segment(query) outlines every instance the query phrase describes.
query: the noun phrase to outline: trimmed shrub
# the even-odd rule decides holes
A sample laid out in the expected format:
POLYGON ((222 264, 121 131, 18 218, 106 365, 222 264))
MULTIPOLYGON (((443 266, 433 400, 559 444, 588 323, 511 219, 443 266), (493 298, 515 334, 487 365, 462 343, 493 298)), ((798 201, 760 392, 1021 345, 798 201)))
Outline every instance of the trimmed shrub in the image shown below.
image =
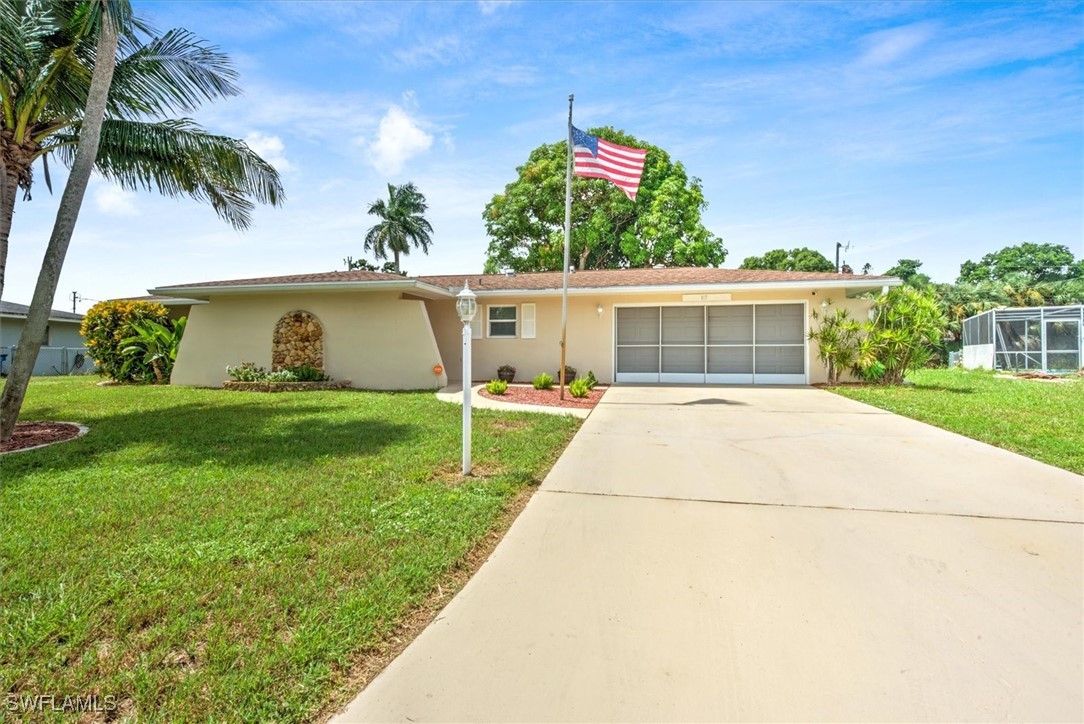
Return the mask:
POLYGON ((569 385, 568 388, 572 396, 576 398, 586 398, 590 393, 591 389, 586 378, 574 379, 569 385))
POLYGON ((492 380, 485 385, 486 392, 496 395, 504 395, 508 388, 508 382, 500 379, 492 380))
POLYGON ((535 390, 549 390, 553 388, 554 382, 554 378, 547 373, 544 372, 533 378, 532 383, 535 390))
POLYGON ((151 381, 156 378, 150 359, 132 360, 132 356, 124 354, 124 349, 132 345, 128 341, 136 332, 132 325, 153 322, 172 330, 173 324, 165 307, 158 302, 120 300, 98 302, 84 316, 80 331, 86 342, 88 353, 103 374, 116 381, 151 381))

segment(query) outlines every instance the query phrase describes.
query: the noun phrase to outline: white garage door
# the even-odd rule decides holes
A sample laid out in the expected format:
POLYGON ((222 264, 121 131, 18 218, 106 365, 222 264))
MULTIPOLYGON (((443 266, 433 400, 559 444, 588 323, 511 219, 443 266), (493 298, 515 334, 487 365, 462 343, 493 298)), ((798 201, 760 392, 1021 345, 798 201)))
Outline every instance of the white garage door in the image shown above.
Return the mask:
POLYGON ((805 305, 792 303, 746 305, 622 307, 616 309, 615 362, 616 382, 730 383, 735 384, 803 384, 807 382, 805 344, 805 305))

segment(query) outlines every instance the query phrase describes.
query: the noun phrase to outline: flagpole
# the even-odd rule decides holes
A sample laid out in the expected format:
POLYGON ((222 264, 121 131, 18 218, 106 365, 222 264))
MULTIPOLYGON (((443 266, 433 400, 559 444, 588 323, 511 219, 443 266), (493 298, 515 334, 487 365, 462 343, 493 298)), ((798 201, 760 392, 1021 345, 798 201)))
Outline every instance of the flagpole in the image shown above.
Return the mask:
POLYGON ((568 290, 570 259, 571 189, 573 158, 572 117, 574 94, 568 94, 569 106, 567 137, 566 183, 565 216, 563 262, 562 313, 561 342, 561 356, 559 377, 560 381, 560 400, 564 399, 565 386, 567 318, 568 310, 568 290))

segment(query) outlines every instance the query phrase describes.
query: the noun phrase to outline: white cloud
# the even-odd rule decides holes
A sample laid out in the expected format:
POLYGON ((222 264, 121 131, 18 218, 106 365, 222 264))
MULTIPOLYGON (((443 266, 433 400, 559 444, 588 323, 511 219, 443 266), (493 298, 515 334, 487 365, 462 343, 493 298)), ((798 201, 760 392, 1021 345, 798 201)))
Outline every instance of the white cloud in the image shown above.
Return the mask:
POLYGON ((478 5, 481 12, 485 15, 489 15, 494 13, 503 8, 508 7, 514 4, 514 0, 479 0, 478 5))
POLYGON ((925 43, 931 37, 933 28, 929 23, 918 23, 869 34, 865 39, 867 47, 860 61, 864 65, 881 66, 889 64, 906 56, 925 43))
POLYGON ((274 167, 282 174, 296 169, 286 157, 284 144, 279 136, 265 134, 258 131, 253 131, 246 135, 244 140, 251 149, 274 167))
POLYGON ((106 215, 130 217, 140 215, 135 203, 136 194, 109 183, 104 183, 95 188, 93 195, 93 200, 97 210, 106 215))
POLYGON ((423 130, 415 119, 410 116, 405 109, 393 103, 380 121, 376 139, 368 144, 367 152, 370 164, 378 171, 384 174, 396 174, 400 172, 407 160, 428 150, 433 142, 433 136, 423 130))
POLYGON ((425 39, 410 47, 396 49, 392 55, 401 63, 412 68, 423 67, 433 65, 447 65, 463 61, 469 57, 470 51, 466 43, 457 35, 452 34, 430 39, 425 39))

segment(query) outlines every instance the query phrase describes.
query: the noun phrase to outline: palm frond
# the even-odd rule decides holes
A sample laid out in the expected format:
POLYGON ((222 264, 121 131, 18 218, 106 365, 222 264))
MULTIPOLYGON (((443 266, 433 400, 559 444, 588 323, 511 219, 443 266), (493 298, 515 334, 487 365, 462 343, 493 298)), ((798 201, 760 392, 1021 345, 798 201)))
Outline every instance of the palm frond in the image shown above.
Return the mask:
MULTIPOLYGON (((251 213, 255 202, 278 205, 284 201, 284 192, 278 172, 242 141, 209 133, 188 119, 148 122, 108 119, 103 124, 96 169, 105 177, 130 190, 156 190, 169 197, 186 196, 210 204, 219 216, 239 230, 251 225, 251 213)), ((74 157, 74 143, 78 133, 78 123, 71 130, 53 137, 54 145, 50 146, 69 167, 74 157)))
POLYGON ((187 30, 175 29, 142 45, 131 44, 129 53, 117 63, 110 95, 110 111, 113 116, 133 118, 143 115, 163 115, 174 112, 193 113, 204 101, 239 95, 241 91, 235 83, 238 77, 228 57, 187 30))

